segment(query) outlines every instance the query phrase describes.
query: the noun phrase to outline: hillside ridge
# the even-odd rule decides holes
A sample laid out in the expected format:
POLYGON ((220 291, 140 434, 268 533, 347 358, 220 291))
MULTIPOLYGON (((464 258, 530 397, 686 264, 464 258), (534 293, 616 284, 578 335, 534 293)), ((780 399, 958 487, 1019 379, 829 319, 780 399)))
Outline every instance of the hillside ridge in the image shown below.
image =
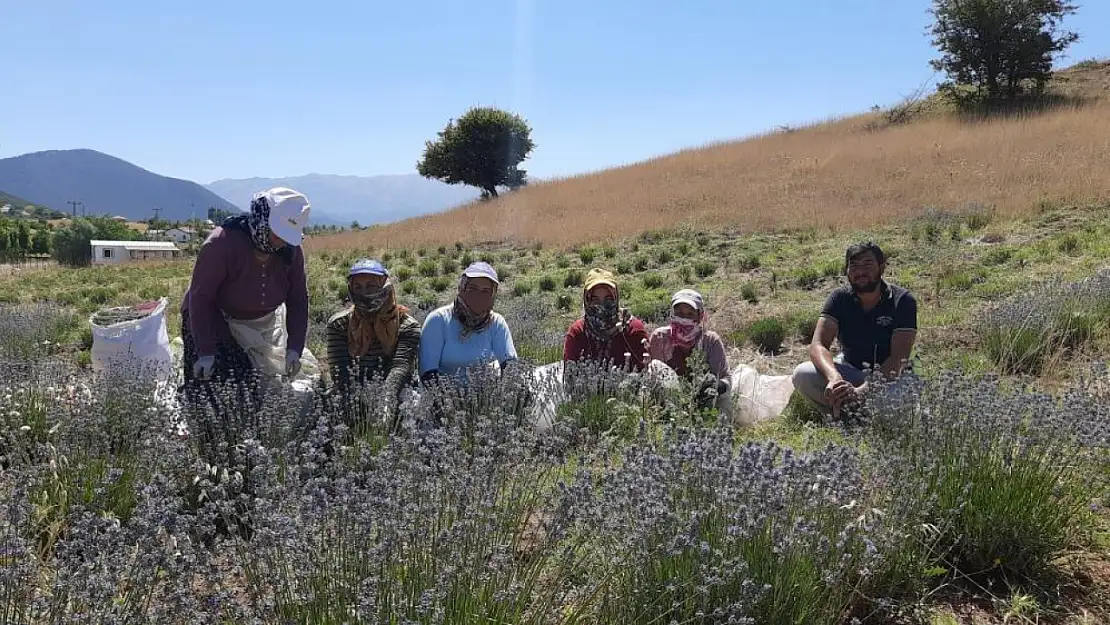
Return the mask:
POLYGON ((1110 173, 1105 166, 1110 151, 1110 61, 1085 61, 1057 72, 1045 101, 1051 104, 1009 114, 975 118, 933 111, 923 106, 903 123, 887 123, 885 111, 865 113, 733 141, 721 141, 610 169, 534 184, 489 202, 475 202, 436 215, 419 217, 358 232, 339 233, 312 242, 319 248, 349 249, 384 246, 413 246, 494 241, 572 246, 633 236, 649 230, 686 226, 705 229, 731 228, 746 232, 817 228, 844 229, 909 219, 928 209, 957 210, 982 207, 1010 216, 1024 215, 1044 204, 1085 203, 1105 197, 1110 186, 1110 173))

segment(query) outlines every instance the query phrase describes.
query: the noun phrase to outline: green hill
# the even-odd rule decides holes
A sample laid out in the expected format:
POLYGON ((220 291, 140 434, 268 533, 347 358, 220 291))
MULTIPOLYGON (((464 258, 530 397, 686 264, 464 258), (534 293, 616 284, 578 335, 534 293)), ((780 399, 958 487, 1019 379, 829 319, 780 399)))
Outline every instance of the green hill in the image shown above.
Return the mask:
POLYGON ((0 215, 0 217, 19 218, 57 219, 66 216, 62 213, 43 205, 37 205, 22 198, 5 192, 0 189, 0 207, 10 206, 12 211, 0 215), (28 213, 23 210, 28 208, 28 213))

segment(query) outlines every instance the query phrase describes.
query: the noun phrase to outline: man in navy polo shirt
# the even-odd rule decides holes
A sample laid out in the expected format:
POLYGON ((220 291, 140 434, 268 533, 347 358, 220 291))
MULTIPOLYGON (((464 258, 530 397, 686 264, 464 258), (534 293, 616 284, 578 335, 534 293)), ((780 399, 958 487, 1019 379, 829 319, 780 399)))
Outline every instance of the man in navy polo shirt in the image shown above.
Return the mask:
POLYGON ((849 284, 833 291, 825 302, 809 348, 810 362, 801 363, 793 373, 792 380, 796 389, 825 412, 831 411, 836 418, 843 406, 857 404, 866 390, 869 369, 878 369, 888 380, 899 376, 908 364, 916 336, 917 324, 917 306, 915 298, 904 288, 889 283, 882 278, 886 267, 885 255, 878 245, 870 241, 849 246, 845 256, 845 270, 849 284), (834 360, 830 350, 834 337, 840 342, 841 352, 834 360))

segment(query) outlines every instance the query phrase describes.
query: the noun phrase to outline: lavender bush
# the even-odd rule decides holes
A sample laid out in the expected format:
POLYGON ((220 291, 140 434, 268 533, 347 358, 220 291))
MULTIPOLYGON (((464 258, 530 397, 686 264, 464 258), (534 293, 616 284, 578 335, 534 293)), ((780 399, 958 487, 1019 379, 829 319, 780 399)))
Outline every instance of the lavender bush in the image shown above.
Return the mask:
POLYGON ((901 555, 910 559, 910 575, 925 568, 966 575, 986 575, 1018 580, 1035 578, 1048 572, 1051 559, 1076 544, 1090 504, 1102 496, 1106 485, 1096 478, 1105 470, 1110 442, 1110 404, 1086 390, 1074 389, 1058 397, 1030 388, 1010 388, 994 375, 975 379, 951 371, 926 381, 916 379, 878 386, 870 408, 871 419, 863 438, 874 451, 869 456, 881 504, 892 510, 906 528, 929 528, 927 535, 914 535, 901 555))
POLYGON ((466 386, 448 380, 403 390, 398 423, 389 423, 380 380, 366 380, 350 394, 298 392, 249 380, 210 385, 168 404, 147 372, 118 370, 99 376, 47 355, 16 358, 0 355, 0 561, 0 624, 13 623, 672 623, 846 623, 856 619, 888 622, 887 604, 920 598, 939 582, 961 574, 1028 580, 1050 571, 1053 558, 1081 541, 1090 506, 1105 494, 1110 396, 1103 372, 1061 394, 953 372, 891 384, 875 381, 859 419, 844 429, 850 444, 803 454, 775 443, 742 443, 730 424, 697 412, 686 385, 663 390, 650 378, 586 363, 568 366, 562 389, 537 386, 527 365, 469 371, 466 386), (537 423, 536 404, 556 395, 566 400, 551 423, 537 423))
POLYGON ((1036 375, 1076 350, 1104 330, 1110 320, 1110 274, 1103 272, 1077 282, 1048 284, 1009 298, 985 310, 977 321, 976 332, 989 359, 1003 373, 1031 374, 1036 375))

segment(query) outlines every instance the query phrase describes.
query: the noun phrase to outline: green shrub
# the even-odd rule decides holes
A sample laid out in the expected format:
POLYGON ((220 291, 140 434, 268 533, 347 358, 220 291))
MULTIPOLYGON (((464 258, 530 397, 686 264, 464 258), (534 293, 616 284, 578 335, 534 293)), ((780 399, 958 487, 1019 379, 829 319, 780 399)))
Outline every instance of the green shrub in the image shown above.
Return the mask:
POLYGON ((451 283, 451 279, 441 276, 435 278, 430 281, 430 285, 433 291, 438 293, 447 290, 451 283))
POLYGON ((716 264, 705 260, 700 260, 694 263, 694 269, 698 277, 702 279, 706 278, 712 275, 716 272, 717 268, 716 264))
POLYGON ((632 315, 646 322, 660 322, 669 316, 670 308, 670 296, 667 292, 660 289, 651 289, 635 293, 624 299, 628 302, 628 308, 632 315))
POLYGON ((464 270, 474 262, 474 257, 470 252, 466 252, 459 258, 459 269, 464 270))
POLYGON ((677 271, 678 276, 683 284, 689 284, 692 278, 693 272, 692 268, 688 265, 682 265, 677 271))
POLYGON ((642 272, 646 270, 649 264, 648 260, 645 256, 637 256, 634 260, 634 270, 637 272, 642 272))
POLYGON ((512 291, 514 296, 522 296, 530 294, 533 290, 533 286, 530 282, 524 281, 519 281, 514 283, 512 291))
POLYGON ((612 259, 616 257, 617 253, 617 249, 612 246, 606 246, 602 248, 602 255, 607 259, 612 259))
POLYGON ((453 245, 457 253, 462 253, 465 249, 465 245, 461 242, 457 242, 453 245))
POLYGON ((444 257, 441 262, 441 271, 444 276, 454 275, 458 269, 456 261, 452 258, 448 257, 444 257))
POLYGON ((597 256, 597 251, 592 247, 587 246, 580 249, 578 253, 579 258, 583 265, 588 265, 594 262, 597 256))
POLYGON ((746 301, 752 304, 757 303, 759 298, 758 287, 756 283, 751 281, 747 281, 741 287, 740 294, 746 301))
POLYGON ((401 286, 401 291, 406 294, 411 295, 420 292, 422 289, 421 284, 419 280, 408 280, 403 282, 401 286))
POLYGON ((432 310, 440 306, 438 298, 435 294, 426 292, 421 294, 417 301, 417 306, 422 310, 432 310))
POLYGON ((680 257, 684 257, 688 256, 691 250, 691 247, 688 241, 682 241, 677 244, 676 249, 677 253, 680 257))
POLYGON ((760 267, 761 263, 759 255, 755 254, 748 254, 738 260, 738 268, 742 271, 751 271, 760 267))
POLYGON ((416 253, 418 257, 422 258, 426 256, 428 252, 427 248, 423 247, 421 247, 417 249, 416 253))
POLYGON ((965 219, 965 223, 969 230, 974 231, 972 232, 981 230, 990 224, 993 216, 991 212, 987 210, 977 210, 966 215, 965 219))
POLYGON ((623 261, 621 261, 616 264, 616 272, 619 274, 631 274, 633 271, 633 267, 631 263, 623 261))
POLYGON ((584 281, 584 274, 581 270, 573 269, 566 273, 563 283, 564 287, 579 287, 583 285, 584 281))
POLYGON ((393 275, 398 281, 403 283, 407 281, 414 275, 412 269, 407 266, 403 265, 396 268, 392 273, 393 275))
POLYGON ((1012 248, 1004 248, 1000 247, 989 250, 983 257, 982 263, 987 266, 996 266, 1005 264, 1013 257, 1014 251, 1012 248))
POLYGON ((810 289, 816 286, 822 277, 821 269, 819 267, 809 266, 798 270, 795 276, 795 284, 799 287, 805 289, 810 289))
POLYGON ((560 253, 555 257, 556 266, 561 269, 565 269, 570 267, 570 261, 564 254, 560 253))
POLYGON ((439 271, 439 265, 434 261, 430 259, 424 259, 418 265, 417 270, 420 275, 424 277, 434 277, 438 275, 439 271))
POLYGON ((671 262, 674 258, 674 257, 670 250, 666 248, 662 248, 656 252, 656 259, 659 265, 659 266, 663 266, 671 262))
POLYGON ((441 256, 447 255, 448 251, 448 250, 447 246, 441 245, 437 248, 437 254, 441 256))
POLYGON ((571 311, 574 300, 568 294, 559 294, 556 298, 555 304, 557 309, 564 312, 571 311))
POLYGON ((825 278, 838 278, 842 273, 843 267, 841 263, 836 261, 830 261, 821 265, 821 275, 825 278))
POLYGON ((484 251, 479 254, 479 259, 482 261, 492 265, 496 262, 496 256, 494 252, 490 251, 484 251))
POLYGON ((388 266, 393 257, 391 253, 387 251, 381 255, 381 261, 384 265, 388 266))
POLYGON ((803 344, 808 344, 811 340, 815 332, 818 319, 818 315, 810 311, 796 311, 788 316, 786 320, 790 332, 796 341, 803 344))
POLYGON ((665 282, 663 276, 657 273, 648 273, 641 276, 641 283, 648 289, 656 289, 662 287, 665 282))
POLYGON ((527 341, 516 345, 518 356, 523 360, 538 365, 542 365, 562 360, 563 350, 562 345, 537 345, 527 341))
POLYGON ((749 327, 746 333, 755 347, 763 353, 777 353, 781 348, 786 336, 786 329, 782 320, 774 317, 770 317, 755 321, 749 327))
POLYGON ((695 237, 695 241, 699 248, 703 248, 707 247, 711 243, 711 238, 709 234, 705 233, 698 233, 695 237))
POLYGON ((555 290, 557 283, 554 277, 549 275, 544 275, 539 278, 538 287, 542 292, 550 292, 555 290))
POLYGON ((1073 254, 1081 249, 1082 243, 1078 236, 1073 233, 1067 233, 1059 239, 1057 246, 1060 252, 1066 254, 1073 254))
POLYGON ((943 274, 940 279, 940 284, 942 288, 957 291, 965 291, 971 288, 974 283, 972 276, 967 271, 951 271, 943 274))

